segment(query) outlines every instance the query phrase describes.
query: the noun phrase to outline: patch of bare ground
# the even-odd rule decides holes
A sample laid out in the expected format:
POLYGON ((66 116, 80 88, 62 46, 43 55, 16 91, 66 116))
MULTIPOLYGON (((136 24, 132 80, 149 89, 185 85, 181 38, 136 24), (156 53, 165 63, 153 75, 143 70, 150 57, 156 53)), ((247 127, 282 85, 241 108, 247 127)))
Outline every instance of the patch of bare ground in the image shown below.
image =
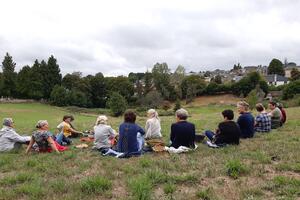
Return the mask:
POLYGON ((239 98, 231 94, 223 94, 221 95, 203 96, 198 97, 191 103, 189 104, 192 106, 203 106, 211 104, 226 105, 235 105, 237 101, 238 101, 242 98, 239 98))

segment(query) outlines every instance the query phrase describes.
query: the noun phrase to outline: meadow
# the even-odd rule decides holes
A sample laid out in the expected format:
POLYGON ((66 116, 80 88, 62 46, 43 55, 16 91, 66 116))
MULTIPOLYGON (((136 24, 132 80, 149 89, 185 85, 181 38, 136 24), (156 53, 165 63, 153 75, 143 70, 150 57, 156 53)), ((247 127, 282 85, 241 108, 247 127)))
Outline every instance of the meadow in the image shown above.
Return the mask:
MULTIPOLYGON (((287 108, 288 120, 285 126, 268 134, 256 134, 253 139, 242 140, 240 146, 230 146, 219 149, 212 149, 203 144, 199 143, 196 151, 178 155, 171 155, 167 153, 149 153, 142 156, 128 159, 118 159, 111 157, 104 157, 90 149, 77 149, 72 145, 68 151, 58 154, 42 154, 32 153, 26 156, 24 147, 18 152, 0 153, 0 199, 111 199, 139 199, 143 200, 154 199, 185 199, 189 200, 198 199, 208 200, 213 199, 300 199, 300 107, 287 108)), ((55 127, 61 121, 62 116, 70 112, 64 109, 36 103, 29 104, 0 104, 0 118, 7 117, 14 118, 16 131, 27 136, 34 130, 35 123, 42 118, 49 121, 51 131, 55 132, 55 127)), ((210 129, 214 130, 222 118, 220 113, 224 108, 236 109, 232 106, 220 105, 192 105, 187 108, 191 116, 188 120, 196 124, 197 132, 201 133, 205 130, 210 129)), ((72 113, 75 117, 74 126, 80 130, 92 129, 97 116, 92 111, 91 114, 72 113)), ((170 126, 175 120, 174 116, 161 116, 163 135, 167 143, 169 136, 170 126)), ((109 117, 109 122, 116 130, 122 121, 121 117, 117 118, 109 117)), ((146 116, 138 116, 137 123, 144 127, 146 116)), ((81 142, 76 140, 75 145, 81 142)))

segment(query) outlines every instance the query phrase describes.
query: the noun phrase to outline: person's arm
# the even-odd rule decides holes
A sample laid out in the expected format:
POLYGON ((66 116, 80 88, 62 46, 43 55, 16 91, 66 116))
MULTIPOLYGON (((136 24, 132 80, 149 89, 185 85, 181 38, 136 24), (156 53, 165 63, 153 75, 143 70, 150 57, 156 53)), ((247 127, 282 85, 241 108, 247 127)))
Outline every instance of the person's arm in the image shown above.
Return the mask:
POLYGON ((30 150, 34 143, 34 140, 32 136, 29 144, 26 150, 26 154, 28 154, 30 150))
POLYGON ((112 128, 111 126, 109 129, 110 136, 108 137, 113 138, 116 136, 116 133, 112 128))
POLYGON ((11 131, 11 133, 9 139, 15 142, 17 142, 24 143, 29 141, 30 139, 27 138, 30 136, 21 136, 17 133, 15 131, 11 131))
POLYGON ((53 137, 48 137, 47 140, 50 145, 52 149, 58 153, 60 152, 58 150, 53 139, 51 138, 53 137))
POLYGON ((70 132, 77 134, 83 134, 83 132, 79 131, 76 130, 70 127, 70 129, 69 127, 70 132))

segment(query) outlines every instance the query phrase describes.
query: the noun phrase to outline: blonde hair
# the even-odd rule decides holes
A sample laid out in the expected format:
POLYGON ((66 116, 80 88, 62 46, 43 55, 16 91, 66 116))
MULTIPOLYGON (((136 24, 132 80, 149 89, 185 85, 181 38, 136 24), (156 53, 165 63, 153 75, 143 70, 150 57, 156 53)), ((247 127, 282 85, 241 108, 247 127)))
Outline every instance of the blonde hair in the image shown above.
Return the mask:
POLYGON ((154 109, 150 109, 146 112, 150 115, 151 118, 155 118, 159 120, 160 120, 158 114, 158 112, 154 109))
POLYGON ((243 107, 247 112, 249 109, 249 104, 245 101, 239 101, 237 104, 238 107, 243 107))
POLYGON ((48 122, 47 120, 39 120, 36 125, 36 128, 41 128, 49 123, 48 122))
POLYGON ((95 125, 103 124, 107 124, 107 122, 108 118, 104 115, 100 115, 100 117, 99 115, 96 121, 95 125))

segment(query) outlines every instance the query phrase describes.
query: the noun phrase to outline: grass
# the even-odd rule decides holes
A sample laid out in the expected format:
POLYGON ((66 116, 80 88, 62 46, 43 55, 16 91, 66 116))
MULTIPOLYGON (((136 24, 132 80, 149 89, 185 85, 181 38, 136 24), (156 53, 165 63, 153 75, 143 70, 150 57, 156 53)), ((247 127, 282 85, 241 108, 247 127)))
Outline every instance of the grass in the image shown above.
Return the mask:
MULTIPOLYGON (((300 147, 300 107, 287 108, 288 121, 285 126, 268 134, 258 134, 252 139, 242 140, 240 146, 230 146, 219 149, 212 149, 202 144, 198 144, 198 149, 193 152, 180 155, 170 155, 166 153, 146 154, 141 157, 121 160, 110 157, 103 157, 99 154, 88 149, 80 150, 71 146, 69 150, 59 155, 55 154, 35 154, 25 155, 25 147, 18 152, 0 153, 0 199, 117 199, 247 199, 300 199, 299 185, 300 179, 300 159, 299 155, 300 147)), ((7 117, 14 117, 17 132, 29 136, 33 130, 37 121, 46 118, 49 122, 51 131, 55 133, 55 127, 61 121, 62 116, 71 112, 75 117, 74 126, 80 130, 92 129, 96 119, 96 114, 108 113, 108 110, 96 109, 84 109, 82 114, 74 111, 83 111, 72 108, 64 109, 36 103, 30 104, 0 104, 0 118, 7 117)), ((191 116, 188 120, 195 123, 198 134, 208 129, 213 130, 222 119, 220 113, 223 109, 234 108, 230 106, 219 105, 198 106, 194 104, 187 108, 191 116)), ((174 116, 161 116, 163 135, 166 143, 169 139, 170 126, 174 121, 174 116)), ((109 117, 109 122, 116 131, 123 118, 109 117)), ((143 127, 147 118, 141 115, 137 119, 137 123, 143 127)), ((75 144, 81 143, 79 140, 75 140, 75 144)))

